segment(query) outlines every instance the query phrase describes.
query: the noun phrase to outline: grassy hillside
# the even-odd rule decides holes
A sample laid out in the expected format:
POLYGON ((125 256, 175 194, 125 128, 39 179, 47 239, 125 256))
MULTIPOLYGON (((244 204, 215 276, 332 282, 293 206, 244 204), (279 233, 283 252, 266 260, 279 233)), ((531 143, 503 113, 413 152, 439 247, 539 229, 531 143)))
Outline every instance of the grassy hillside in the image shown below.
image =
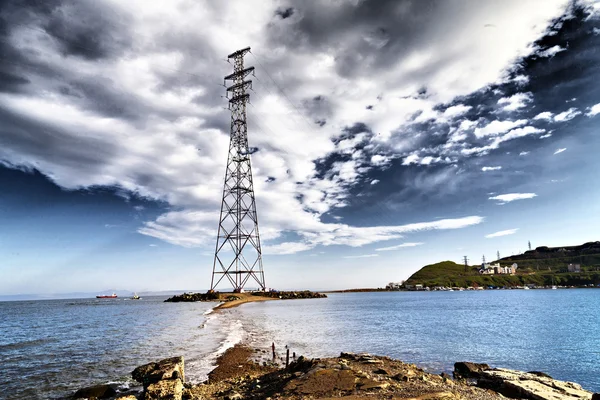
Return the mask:
POLYGON ((580 246, 560 247, 554 248, 540 247, 519 255, 503 258, 498 261, 503 265, 509 265, 515 262, 519 265, 518 273, 514 275, 479 275, 478 270, 479 266, 469 266, 465 272, 465 266, 451 261, 447 261, 425 266, 410 277, 405 283, 411 285, 420 284, 431 287, 439 286, 454 287, 483 286, 521 286, 526 284, 578 286, 593 284, 600 284, 600 242, 590 242, 580 246), (570 273, 566 271, 568 263, 581 264, 581 273, 570 273))

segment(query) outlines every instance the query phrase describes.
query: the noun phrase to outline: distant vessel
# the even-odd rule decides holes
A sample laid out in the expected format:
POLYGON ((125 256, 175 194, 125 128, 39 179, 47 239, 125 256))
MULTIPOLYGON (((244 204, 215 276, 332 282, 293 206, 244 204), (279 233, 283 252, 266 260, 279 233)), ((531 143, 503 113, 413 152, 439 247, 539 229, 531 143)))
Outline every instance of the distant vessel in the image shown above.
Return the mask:
POLYGON ((114 293, 111 295, 98 295, 95 297, 101 299, 104 298, 117 298, 118 296, 114 293))
POLYGON ((139 300, 142 298, 138 295, 136 294, 138 293, 134 293, 133 297, 130 299, 135 300, 139 300))

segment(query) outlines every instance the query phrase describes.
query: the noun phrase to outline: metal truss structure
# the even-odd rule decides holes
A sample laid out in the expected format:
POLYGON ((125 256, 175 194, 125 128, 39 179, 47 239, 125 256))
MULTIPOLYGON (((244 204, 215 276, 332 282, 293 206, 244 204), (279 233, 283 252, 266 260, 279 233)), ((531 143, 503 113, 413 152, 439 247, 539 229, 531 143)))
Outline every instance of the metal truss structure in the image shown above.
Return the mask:
POLYGON ((251 153, 248 143, 246 114, 249 95, 245 91, 252 88, 252 81, 245 78, 254 72, 254 67, 244 68, 244 55, 250 51, 250 47, 236 51, 228 56, 228 60, 233 60, 234 72, 225 77, 225 81, 232 81, 232 85, 226 89, 231 115, 230 141, 218 230, 211 283, 211 291, 215 290, 225 277, 233 287, 234 292, 241 292, 250 279, 257 284, 260 290, 266 290, 265 284, 257 214, 250 159, 251 153))

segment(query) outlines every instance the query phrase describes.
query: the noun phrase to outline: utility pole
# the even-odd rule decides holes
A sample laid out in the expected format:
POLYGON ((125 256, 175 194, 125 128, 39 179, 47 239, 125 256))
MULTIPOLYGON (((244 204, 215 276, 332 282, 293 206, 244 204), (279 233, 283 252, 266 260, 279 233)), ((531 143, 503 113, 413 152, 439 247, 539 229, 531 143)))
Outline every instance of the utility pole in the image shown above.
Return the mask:
POLYGON ((232 85, 226 88, 231 114, 230 141, 218 230, 211 283, 211 291, 214 291, 225 276, 233 287, 234 292, 241 292, 250 278, 256 282, 260 290, 266 290, 263 270, 262 257, 254 192, 247 132, 246 106, 250 96, 245 90, 252 88, 252 81, 244 79, 254 71, 254 67, 244 68, 244 55, 250 51, 250 46, 228 55, 228 61, 233 60, 234 72, 225 77, 225 81, 232 81, 232 85))
POLYGON ((483 254, 482 259, 483 264, 486 264, 485 254, 484 256, 483 254))
POLYGON ((468 272, 468 260, 467 256, 463 256, 465 269, 465 272, 468 272))
POLYGON ((528 248, 530 252, 532 249, 531 243, 532 242, 528 241, 528 248))
POLYGON ((500 260, 500 253, 501 252, 497 251, 497 260, 500 260))

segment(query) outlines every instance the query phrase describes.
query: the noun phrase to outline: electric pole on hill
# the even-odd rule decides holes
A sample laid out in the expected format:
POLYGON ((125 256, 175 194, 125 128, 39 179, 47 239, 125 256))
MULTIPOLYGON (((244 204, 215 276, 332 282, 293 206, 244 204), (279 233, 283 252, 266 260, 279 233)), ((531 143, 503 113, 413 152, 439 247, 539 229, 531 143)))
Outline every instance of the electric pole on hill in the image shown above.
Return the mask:
POLYGON ((245 91, 252 88, 252 81, 244 79, 254 71, 254 67, 244 68, 244 57, 250 50, 250 46, 228 55, 228 61, 233 60, 234 72, 223 79, 233 82, 226 90, 231 116, 230 141, 219 222, 210 291, 214 291, 225 277, 230 282, 235 292, 241 292, 251 277, 261 291, 266 289, 263 270, 262 257, 254 192, 247 132, 246 106, 250 96, 245 91))
POLYGON ((466 272, 468 272, 468 260, 467 256, 462 257, 464 258, 465 273, 466 272))
POLYGON ((497 251, 497 260, 500 260, 500 253, 501 252, 497 251))

